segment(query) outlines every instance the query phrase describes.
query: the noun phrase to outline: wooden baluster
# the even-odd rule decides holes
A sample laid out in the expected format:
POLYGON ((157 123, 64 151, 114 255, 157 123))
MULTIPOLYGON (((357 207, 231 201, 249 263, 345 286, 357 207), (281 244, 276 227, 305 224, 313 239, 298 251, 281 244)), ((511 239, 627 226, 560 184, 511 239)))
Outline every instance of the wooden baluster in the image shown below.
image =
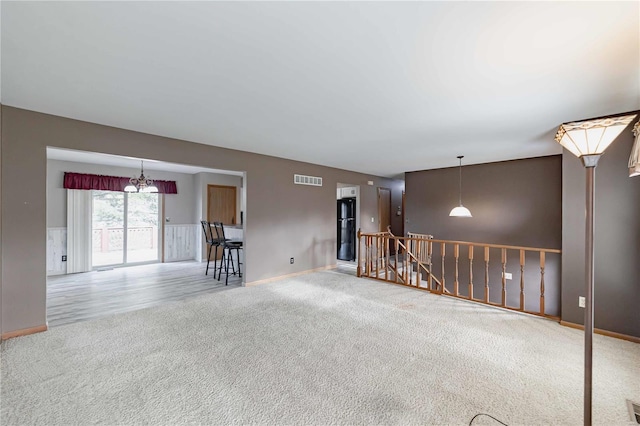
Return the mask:
POLYGON ((370 258, 370 240, 369 242, 370 237, 366 235, 365 240, 365 273, 367 277, 369 277, 370 269, 369 256, 370 258))
POLYGON ((454 295, 457 296, 459 295, 459 244, 454 244, 454 256, 455 262, 454 283, 454 295))
POLYGON ((379 270, 380 276, 383 276, 384 262, 384 236, 378 236, 378 258, 379 270))
POLYGON ((374 266, 375 257, 374 248, 374 238, 375 237, 371 236, 370 241, 370 268, 371 266, 370 276, 373 277, 375 267, 374 269, 374 266))
POLYGON ((485 246, 484 250, 485 272, 485 276, 484 301, 485 303, 489 303, 489 274, 490 248, 485 246))
POLYGON ((379 237, 380 239, 380 274, 386 282, 387 276, 387 269, 385 266, 384 262, 386 254, 386 250, 384 248, 385 241, 387 238, 383 235, 379 237))
POLYGON ((431 292, 432 290, 432 247, 432 242, 427 242, 427 260, 429 272, 427 279, 428 279, 428 287, 431 292))
POLYGON ((382 271, 383 265, 384 250, 383 241, 383 237, 379 236, 377 238, 377 247, 378 257, 377 255, 378 272, 377 277, 379 278, 382 271))
MULTIPOLYGON (((405 254, 405 256, 403 262, 403 269, 404 283, 406 284, 410 284, 411 275, 408 269, 408 246, 407 249, 404 254, 405 254)), ((406 244, 406 239, 405 242, 406 244)))
POLYGON ((524 312, 525 304, 524 281, 524 276, 525 254, 525 250, 520 250, 520 310, 524 312))
POLYGON ((362 251, 362 241, 361 237, 362 237, 361 233, 361 229, 358 229, 357 235, 358 241, 358 249, 357 256, 358 260, 357 267, 357 277, 361 277, 361 273, 362 251))
POLYGON ((473 257, 474 249, 472 245, 469 245, 469 283, 468 296, 470 300, 473 300, 473 257))
POLYGON ((371 238, 371 269, 372 267, 371 273, 372 277, 375 277, 375 273, 377 261, 376 262, 375 243, 377 237, 373 236, 371 238))
POLYGON ((394 240, 395 248, 395 262, 394 266, 395 270, 394 274, 395 276, 395 283, 399 283, 398 268, 398 255, 399 245, 399 241, 397 238, 394 240))
POLYGON ((372 276, 373 274, 373 237, 369 237, 369 276, 372 276))
POLYGON ((371 236, 370 239, 370 249, 369 247, 370 253, 369 257, 370 263, 370 277, 374 277, 375 268, 374 259, 375 261, 374 246, 374 236, 371 236))
POLYGON ((379 278, 379 270, 381 253, 380 246, 380 237, 379 235, 374 239, 376 240, 375 253, 376 258, 375 261, 375 274, 376 278, 379 278))
POLYGON ((389 276, 388 281, 391 282, 392 280, 390 275, 392 270, 391 267, 391 261, 392 257, 391 253, 392 241, 396 241, 391 237, 387 237, 387 249, 386 268, 389 272, 389 276))
POLYGON ((501 249, 502 253, 502 302, 501 306, 505 307, 506 305, 506 271, 507 255, 507 251, 505 248, 501 249))
POLYGON ((413 271, 411 258, 408 253, 405 253, 405 257, 407 265, 408 277, 410 286, 411 285, 415 284, 414 283, 413 271))
POLYGON ((445 292, 446 287, 445 282, 445 255, 446 245, 445 243, 441 243, 441 259, 442 275, 442 279, 441 283, 442 287, 441 292, 445 292))
POLYGON ((541 250, 540 255, 540 272, 541 276, 540 287, 540 314, 544 316, 545 314, 545 294, 544 296, 545 288, 544 278, 545 268, 545 252, 541 250))
POLYGON ((402 258, 402 275, 404 278, 404 283, 407 284, 411 285, 411 272, 409 272, 409 268, 407 266, 407 255, 406 252, 403 260, 402 258))
POLYGON ((421 264, 422 266, 421 257, 421 247, 423 243, 422 241, 418 240, 416 245, 417 249, 416 258, 419 260, 415 263, 417 264, 416 271, 417 269, 416 284, 416 285, 419 289, 421 285, 421 264))
POLYGON ((385 258, 384 273, 385 281, 388 281, 389 258, 389 238, 390 237, 387 236, 383 237, 384 241, 385 251, 384 250, 385 258))

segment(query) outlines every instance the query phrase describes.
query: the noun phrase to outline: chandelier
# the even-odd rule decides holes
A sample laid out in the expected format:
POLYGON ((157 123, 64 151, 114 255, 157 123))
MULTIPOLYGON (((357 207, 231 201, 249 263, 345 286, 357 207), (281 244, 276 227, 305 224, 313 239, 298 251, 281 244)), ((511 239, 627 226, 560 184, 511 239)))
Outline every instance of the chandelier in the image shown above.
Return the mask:
POLYGON ((123 191, 127 192, 158 193, 157 187, 153 184, 153 180, 145 177, 143 169, 143 161, 141 161, 141 173, 139 177, 134 177, 130 179, 130 184, 125 187, 123 191))

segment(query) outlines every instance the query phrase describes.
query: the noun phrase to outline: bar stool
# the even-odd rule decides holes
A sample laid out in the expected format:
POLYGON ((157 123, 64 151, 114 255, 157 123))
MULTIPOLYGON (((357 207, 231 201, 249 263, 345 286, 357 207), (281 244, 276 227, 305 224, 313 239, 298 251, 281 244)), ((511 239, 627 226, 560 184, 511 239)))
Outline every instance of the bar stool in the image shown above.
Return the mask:
POLYGON ((208 275, 208 272, 212 248, 215 247, 214 268, 214 278, 215 276, 216 268, 215 263, 217 258, 218 248, 221 245, 218 239, 214 237, 210 222, 203 220, 202 219, 201 223, 205 239, 208 246, 207 265, 205 275, 208 275))
POLYGON ((222 246, 223 250, 220 267, 218 270, 218 279, 220 281, 223 265, 225 269, 226 278, 225 285, 228 285, 229 271, 229 264, 231 264, 233 275, 236 275, 236 270, 233 258, 233 251, 236 250, 236 261, 238 270, 237 271, 239 277, 242 277, 241 268, 242 263, 240 261, 240 251, 243 247, 243 242, 236 240, 230 240, 226 238, 223 224, 220 222, 214 222, 214 227, 218 240, 222 246))

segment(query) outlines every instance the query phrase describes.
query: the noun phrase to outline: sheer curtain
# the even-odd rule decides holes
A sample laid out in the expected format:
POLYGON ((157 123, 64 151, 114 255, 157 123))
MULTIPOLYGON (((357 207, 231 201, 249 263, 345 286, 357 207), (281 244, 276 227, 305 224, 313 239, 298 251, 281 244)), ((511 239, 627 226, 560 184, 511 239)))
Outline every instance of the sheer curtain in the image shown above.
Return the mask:
POLYGON ((67 189, 67 273, 90 272, 92 268, 92 190, 81 190, 67 189))

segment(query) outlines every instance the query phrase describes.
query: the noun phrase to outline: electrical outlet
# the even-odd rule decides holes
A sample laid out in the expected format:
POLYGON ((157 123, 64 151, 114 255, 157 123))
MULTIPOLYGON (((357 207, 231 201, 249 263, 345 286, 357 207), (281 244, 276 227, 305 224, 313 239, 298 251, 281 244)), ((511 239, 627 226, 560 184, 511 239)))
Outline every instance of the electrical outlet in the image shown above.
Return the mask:
POLYGON ((512 280, 512 273, 506 273, 505 271, 504 276, 504 278, 507 280, 512 280))
POLYGON ((371 222, 374 223, 375 221, 374 217, 371 217, 371 222))
POLYGON ((290 260, 290 264, 294 264, 294 257, 291 257, 290 260))
POLYGON ((584 308, 586 307, 586 304, 585 297, 580 296, 578 299, 579 299, 578 304, 579 307, 584 308))
POLYGON ((62 260, 63 262, 67 261, 67 255, 62 255, 62 260))

